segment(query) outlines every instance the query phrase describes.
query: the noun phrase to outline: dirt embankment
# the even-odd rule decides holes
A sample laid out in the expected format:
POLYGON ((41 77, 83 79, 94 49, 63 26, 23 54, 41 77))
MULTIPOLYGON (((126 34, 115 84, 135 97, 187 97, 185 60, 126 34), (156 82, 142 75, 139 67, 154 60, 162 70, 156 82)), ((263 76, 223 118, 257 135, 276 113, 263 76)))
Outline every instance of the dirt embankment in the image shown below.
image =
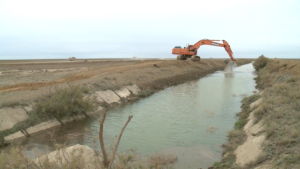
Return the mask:
POLYGON ((215 164, 213 168, 241 168, 245 169, 250 168, 260 169, 287 168, 296 169, 300 168, 300 92, 300 60, 292 60, 270 59, 261 57, 253 63, 258 75, 256 79, 258 89, 262 91, 261 93, 245 98, 242 103, 242 110, 238 115, 239 119, 235 124, 235 129, 228 133, 229 142, 224 145, 223 161, 215 164))
MULTIPOLYGON (((0 103, 8 105, 15 102, 24 103, 29 103, 48 93, 52 89, 58 86, 65 86, 68 84, 86 85, 91 91, 111 89, 117 89, 127 85, 137 84, 140 87, 144 87, 156 90, 169 86, 182 83, 188 80, 192 80, 213 72, 217 70, 221 70, 225 68, 224 60, 220 59, 205 59, 200 62, 168 60, 146 60, 142 61, 134 60, 97 61, 83 62, 66 62, 46 63, 34 62, 21 64, 19 60, 16 65, 10 62, 2 64, 0 67, 0 103)), ((246 59, 238 59, 236 64, 241 65, 249 62, 252 60, 246 59)))

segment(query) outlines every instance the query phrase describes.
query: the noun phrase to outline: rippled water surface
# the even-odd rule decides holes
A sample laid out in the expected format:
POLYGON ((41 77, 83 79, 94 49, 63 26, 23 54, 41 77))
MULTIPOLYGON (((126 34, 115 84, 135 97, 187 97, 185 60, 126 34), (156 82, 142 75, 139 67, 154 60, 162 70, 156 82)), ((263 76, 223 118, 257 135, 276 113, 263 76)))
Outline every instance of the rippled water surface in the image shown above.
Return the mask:
MULTIPOLYGON (((134 115, 127 127, 120 142, 119 150, 126 150, 132 148, 136 148, 138 153, 145 155, 156 153, 171 153, 178 156, 178 161, 174 168, 206 168, 215 162, 221 160, 222 149, 219 147, 227 141, 227 132, 232 129, 236 119, 235 115, 240 111, 240 102, 244 96, 250 95, 255 91, 254 70, 251 64, 235 68, 234 73, 227 73, 220 71, 197 80, 176 86, 170 87, 132 104, 124 106, 108 111, 104 127, 104 134, 106 141, 106 145, 111 144, 116 138, 127 119, 129 115, 134 115)), ((95 138, 98 136, 100 114, 98 116, 65 126, 61 128, 57 128, 52 137, 52 141, 49 141, 50 131, 39 134, 25 140, 21 140, 18 144, 27 145, 35 145, 37 148, 53 150, 52 142, 66 142, 69 144, 84 144, 93 147, 95 138)), ((33 152, 27 151, 30 156, 33 152)))

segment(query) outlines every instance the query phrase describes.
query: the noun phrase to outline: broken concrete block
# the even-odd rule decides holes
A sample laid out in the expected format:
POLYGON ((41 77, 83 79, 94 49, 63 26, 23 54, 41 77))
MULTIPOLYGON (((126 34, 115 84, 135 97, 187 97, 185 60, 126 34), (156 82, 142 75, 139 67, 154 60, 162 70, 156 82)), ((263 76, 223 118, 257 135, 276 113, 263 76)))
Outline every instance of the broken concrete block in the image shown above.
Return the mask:
POLYGON ((81 162, 83 168, 94 169, 99 168, 100 164, 103 160, 99 155, 96 155, 95 151, 89 147, 88 146, 76 144, 76 145, 67 148, 63 150, 58 150, 51 152, 48 154, 42 156, 35 159, 34 160, 35 163, 41 163, 45 160, 49 161, 51 163, 56 163, 59 165, 64 164, 72 160, 73 159, 74 161, 74 157, 79 157, 75 159, 78 161, 76 162, 81 162))
POLYGON ((25 130, 29 133, 27 134, 33 134, 37 132, 52 128, 53 127, 59 126, 61 125, 56 119, 52 119, 54 120, 51 120, 44 122, 41 123, 30 127, 25 130))
POLYGON ((105 90, 107 91, 99 91, 95 93, 100 96, 105 102, 109 104, 114 103, 116 102, 117 104, 120 100, 120 98, 117 94, 110 90, 105 90))
POLYGON ((124 87, 119 90, 117 90, 115 91, 118 96, 124 98, 126 98, 131 94, 129 90, 125 87, 124 87))
POLYGON ((22 107, 18 107, 12 108, 8 107, 10 108, 4 108, 0 109, 0 131, 2 131, 11 128, 16 124, 27 119, 28 117, 27 113, 25 111, 22 107))
POLYGON ((130 86, 126 86, 126 88, 130 91, 135 95, 136 95, 140 92, 140 88, 136 85, 132 85, 130 86))

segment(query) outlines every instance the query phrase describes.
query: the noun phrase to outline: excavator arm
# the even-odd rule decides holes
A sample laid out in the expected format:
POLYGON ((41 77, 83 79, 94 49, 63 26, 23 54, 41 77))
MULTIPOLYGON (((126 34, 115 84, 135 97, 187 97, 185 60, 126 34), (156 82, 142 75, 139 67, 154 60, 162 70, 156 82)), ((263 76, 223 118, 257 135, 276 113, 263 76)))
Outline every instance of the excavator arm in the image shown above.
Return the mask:
POLYGON ((224 44, 216 42, 221 40, 214 40, 204 39, 199 41, 193 45, 189 45, 188 49, 191 51, 195 51, 195 52, 199 49, 201 45, 208 45, 220 47, 224 47, 226 51, 231 59, 231 60, 235 62, 236 61, 233 56, 233 53, 230 46, 226 40, 222 40, 224 44))

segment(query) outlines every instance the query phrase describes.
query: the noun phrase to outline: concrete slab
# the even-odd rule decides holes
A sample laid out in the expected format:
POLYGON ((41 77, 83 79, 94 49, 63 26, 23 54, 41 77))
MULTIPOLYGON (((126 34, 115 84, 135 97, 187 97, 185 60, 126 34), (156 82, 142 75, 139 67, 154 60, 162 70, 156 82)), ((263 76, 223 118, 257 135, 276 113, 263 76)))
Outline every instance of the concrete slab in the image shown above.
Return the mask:
POLYGON ((68 123, 73 122, 75 119, 71 117, 65 117, 60 120, 65 124, 66 123, 68 123))
POLYGON ((125 87, 124 87, 119 90, 117 90, 115 91, 118 96, 124 98, 126 98, 131 94, 129 90, 125 87))
POLYGON ((85 118, 87 117, 83 114, 79 114, 81 115, 78 115, 74 117, 76 119, 74 120, 78 120, 77 121, 85 118))
POLYGON ((124 86, 135 95, 136 95, 140 92, 140 88, 136 85, 133 85, 129 86, 124 86))
POLYGON ((103 109, 103 107, 99 106, 97 109, 97 111, 102 111, 103 109))
POLYGON ((3 138, 7 141, 10 141, 15 139, 25 137, 25 136, 22 132, 18 131, 18 132, 11 134, 3 138))
POLYGON ((97 114, 104 109, 100 106, 98 106, 97 110, 92 112, 91 110, 91 112, 87 112, 87 115, 90 116, 97 114))
POLYGON ((118 103, 120 100, 120 98, 117 94, 110 90, 105 90, 107 91, 97 91, 96 94, 100 96, 105 102, 109 104, 114 103, 118 103))
POLYGON ((30 105, 29 106, 25 106, 22 108, 24 108, 26 112, 28 112, 32 111, 32 107, 34 106, 30 105))
POLYGON ((92 97, 96 97, 96 100, 99 102, 104 102, 104 100, 100 97, 99 93, 100 95, 101 91, 96 91, 95 94, 92 94, 92 97))
POLYGON ((27 119, 28 117, 27 113, 25 111, 22 107, 17 107, 13 108, 4 108, 0 109, 0 131, 2 131, 11 128, 16 124, 27 119))
POLYGON ((61 124, 55 119, 52 120, 44 122, 41 123, 30 127, 25 130, 29 133, 27 134, 33 134, 44 130, 49 129, 53 127, 60 126, 61 124))

